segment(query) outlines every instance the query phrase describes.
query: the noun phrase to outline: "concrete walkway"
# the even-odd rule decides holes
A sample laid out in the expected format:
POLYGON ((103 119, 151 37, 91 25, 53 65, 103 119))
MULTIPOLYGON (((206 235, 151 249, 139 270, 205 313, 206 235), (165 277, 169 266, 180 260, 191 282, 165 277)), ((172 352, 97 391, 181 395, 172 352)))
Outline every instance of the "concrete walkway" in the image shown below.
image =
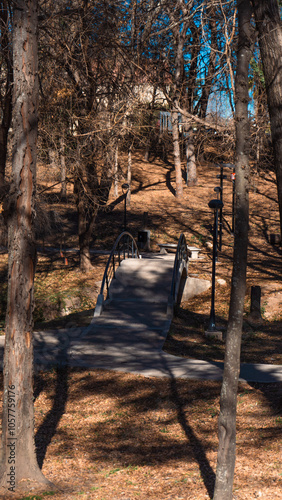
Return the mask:
MULTIPOLYGON (((175 377, 203 380, 221 380, 223 372, 223 363, 180 358, 165 353, 161 350, 171 322, 166 317, 167 298, 169 294, 174 260, 174 256, 158 256, 154 258, 124 261, 118 271, 111 289, 111 300, 107 303, 101 316, 94 318, 92 323, 86 328, 74 328, 34 332, 34 352, 35 364, 38 369, 63 364, 76 367, 104 369, 139 374, 144 376, 175 377)), ((282 381, 282 365, 241 364, 240 381, 269 383, 282 381)), ((0 359, 3 359, 4 336, 0 340, 0 359)))

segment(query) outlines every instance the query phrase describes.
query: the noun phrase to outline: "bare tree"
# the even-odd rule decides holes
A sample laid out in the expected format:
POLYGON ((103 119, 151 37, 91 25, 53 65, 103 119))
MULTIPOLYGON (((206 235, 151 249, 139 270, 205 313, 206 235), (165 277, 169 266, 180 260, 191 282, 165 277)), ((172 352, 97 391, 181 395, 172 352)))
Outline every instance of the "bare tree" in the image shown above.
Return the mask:
POLYGON ((282 56, 282 25, 280 12, 277 0, 252 0, 256 22, 256 26, 259 36, 259 43, 264 73, 268 107, 271 125, 272 141, 277 182, 278 197, 280 217, 280 230, 282 239, 282 139, 281 135, 282 117, 282 68, 281 64, 282 56))
POLYGON ((45 486, 49 483, 42 474, 37 462, 34 441, 33 378, 33 295, 36 254, 35 240, 34 236, 36 156, 38 94, 37 59, 37 0, 16 0, 14 5, 13 40, 14 80, 13 101, 14 105, 13 122, 14 137, 13 168, 13 175, 8 205, 6 209, 9 231, 9 272, 4 363, 4 387, 0 475, 2 492, 15 492, 26 482, 28 488, 36 486, 45 486))
POLYGON ((235 86, 236 92, 236 182, 235 188, 236 192, 235 230, 234 241, 233 268, 228 327, 227 332, 223 380, 220 399, 219 432, 219 441, 217 461, 217 467, 214 500, 231 500, 236 454, 236 419, 237 393, 240 368, 240 356, 246 279, 248 236, 249 204, 248 190, 249 186, 249 146, 250 126, 248 114, 248 85, 249 65, 252 53, 254 37, 254 30, 250 22, 252 14, 250 0, 237 0, 238 14, 239 34, 237 58, 237 66, 235 86))
POLYGON ((44 56, 42 60, 42 86, 44 95, 41 108, 46 125, 46 137, 52 139, 54 135, 49 132, 50 125, 54 122, 55 138, 60 149, 60 136, 63 127, 67 156, 65 160, 68 171, 68 178, 73 180, 78 216, 78 230, 80 253, 80 267, 84 272, 92 268, 89 247, 95 227, 96 216, 107 202, 112 182, 117 175, 116 169, 117 161, 116 153, 118 144, 122 149, 123 138, 126 134, 126 129, 131 127, 132 113, 134 106, 134 99, 133 87, 134 73, 130 62, 131 48, 120 33, 127 33, 125 27, 126 22, 125 15, 116 2, 77 2, 72 3, 72 9, 65 9, 63 1, 54 4, 54 12, 49 9, 42 14, 42 44, 44 56), (48 60, 48 72, 44 71, 48 60), (61 127, 55 127, 58 122, 61 127))

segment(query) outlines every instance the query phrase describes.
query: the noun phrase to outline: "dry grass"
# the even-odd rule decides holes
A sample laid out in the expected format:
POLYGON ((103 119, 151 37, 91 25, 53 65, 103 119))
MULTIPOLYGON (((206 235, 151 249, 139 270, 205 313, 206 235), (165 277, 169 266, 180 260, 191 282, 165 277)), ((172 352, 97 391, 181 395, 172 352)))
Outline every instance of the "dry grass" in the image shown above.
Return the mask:
MULTIPOLYGON (((203 500, 211 497, 215 474, 217 449, 217 417, 219 409, 220 383, 153 378, 96 370, 75 370, 60 369, 37 374, 35 384, 35 403, 36 443, 39 463, 43 465, 43 472, 60 490, 49 491, 50 497, 56 500, 136 500, 203 500)), ((238 442, 234 489, 235 498, 239 500, 261 498, 268 500, 282 499, 281 428, 282 420, 281 409, 282 384, 256 385, 240 384, 238 399, 238 442)), ((19 496, 15 498, 44 500, 45 496, 31 492, 28 496, 19 496)))

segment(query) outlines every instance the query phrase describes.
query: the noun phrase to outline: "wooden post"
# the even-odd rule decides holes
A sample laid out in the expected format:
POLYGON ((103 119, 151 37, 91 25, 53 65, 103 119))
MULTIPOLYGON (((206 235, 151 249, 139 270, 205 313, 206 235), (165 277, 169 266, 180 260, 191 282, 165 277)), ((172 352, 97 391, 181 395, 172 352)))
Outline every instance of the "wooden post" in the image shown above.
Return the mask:
POLYGON ((261 287, 259 286, 252 286, 251 289, 251 302, 250 311, 252 318, 260 319, 261 317, 261 287))

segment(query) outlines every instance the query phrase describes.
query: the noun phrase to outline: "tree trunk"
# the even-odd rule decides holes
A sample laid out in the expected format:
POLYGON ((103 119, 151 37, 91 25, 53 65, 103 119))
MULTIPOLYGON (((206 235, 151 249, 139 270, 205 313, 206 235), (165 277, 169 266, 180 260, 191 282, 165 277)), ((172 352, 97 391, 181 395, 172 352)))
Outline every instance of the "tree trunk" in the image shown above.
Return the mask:
POLYGON ((187 176, 187 186, 193 186, 197 185, 197 171, 195 154, 193 131, 191 126, 186 133, 186 154, 187 176))
POLYGON ((49 154, 50 166, 53 171, 53 176, 55 172, 57 167, 57 151, 55 149, 49 148, 49 154))
MULTIPOLYGON (((1 84, 1 105, 2 117, 0 125, 0 204, 7 199, 8 189, 8 184, 5 180, 6 163, 8 146, 8 134, 11 123, 12 113, 12 94, 13 72, 12 62, 11 39, 11 34, 9 29, 8 14, 8 8, 7 1, 3 0, 0 4, 1 45, 1 53, 2 61, 1 66, 3 66, 5 60, 5 71, 2 70, 3 88, 1 84)), ((0 245, 7 246, 7 227, 2 213, 0 213, 0 245)))
MULTIPOLYGON (((182 87, 185 86, 185 75, 183 53, 184 55, 184 46, 187 39, 187 34, 188 22, 186 19, 181 25, 173 28, 173 33, 175 56, 175 64, 173 105, 171 114, 173 146, 174 162, 176 178, 176 198, 181 199, 183 196, 182 173, 181 164, 181 153, 179 140, 180 140, 179 134, 178 111, 179 106, 181 102, 182 87)), ((171 7, 174 11, 175 6, 172 2, 171 7)), ((172 11, 170 11, 171 16, 173 17, 172 11)))
POLYGON ((147 131, 146 146, 145 150, 144 159, 147 163, 149 160, 152 147, 152 128, 154 113, 156 94, 157 89, 154 85, 153 91, 152 100, 150 104, 150 110, 148 114, 148 126, 147 131))
POLYGON ((91 263, 90 250, 90 246, 92 234, 97 213, 97 211, 93 212, 93 207, 89 205, 89 201, 85 194, 83 187, 81 178, 77 178, 75 182, 75 189, 76 201, 78 216, 78 232, 79 240, 80 262, 80 270, 83 272, 87 272, 92 271, 93 267, 91 263))
POLYGON ((60 168, 61 176, 61 190, 60 194, 63 199, 67 198, 66 197, 66 172, 65 153, 65 142, 64 133, 60 139, 60 156, 61 170, 60 168))
POLYGON ((79 238, 80 260, 80 270, 83 272, 87 272, 92 271, 93 267, 91 263, 90 248, 91 239, 95 221, 96 217, 96 214, 92 214, 91 220, 87 220, 85 213, 79 211, 79 238))
POLYGON ((131 188, 132 170, 132 143, 129 147, 128 152, 128 161, 127 178, 127 182, 129 186, 127 193, 127 203, 128 207, 130 207, 131 199, 131 188))
POLYGON ((5 182, 5 170, 6 164, 7 150, 8 130, 4 127, 3 127, 1 123, 0 128, 0 199, 1 201, 6 193, 4 188, 5 182))
POLYGON ((2 89, 3 95, 1 99, 2 117, 0 128, 0 200, 6 195, 5 182, 5 173, 7 152, 8 140, 8 132, 10 127, 12 115, 12 94, 13 72, 10 34, 8 27, 8 8, 7 1, 4 0, 1 4, 0 9, 1 37, 1 55, 6 64, 5 71, 5 88, 2 89))
POLYGON ((226 344, 223 380, 220 399, 220 411, 218 427, 219 443, 218 449, 217 466, 214 500, 231 500, 236 456, 236 415, 238 382, 240 370, 240 356, 244 301, 246 285, 249 205, 248 193, 249 175, 249 144, 250 128, 248 116, 248 74, 249 64, 252 53, 252 46, 254 35, 250 22, 252 12, 250 0, 238 0, 239 39, 237 57, 236 86, 236 200, 233 269, 228 326, 226 344))
POLYGON ((176 198, 181 199, 183 195, 182 177, 181 160, 181 156, 179 140, 179 134, 178 115, 178 111, 173 110, 171 114, 172 120, 172 128, 173 146, 174 162, 176 178, 176 198))
POLYGON ((205 77, 205 84, 203 85, 202 92, 201 96, 195 108, 194 113, 199 113, 199 117, 205 120, 206 116, 209 98, 210 97, 214 79, 216 65, 217 51, 217 46, 218 28, 216 18, 216 9, 212 2, 207 5, 207 14, 209 18, 210 38, 210 53, 208 66, 207 73, 205 77))
POLYGON ((193 113, 194 111, 195 99, 197 83, 198 73, 198 60, 201 49, 201 46, 199 42, 199 39, 201 31, 201 27, 192 22, 190 27, 191 31, 192 38, 191 51, 191 58, 189 72, 189 76, 188 80, 186 84, 187 86, 187 90, 185 98, 185 105, 189 113, 193 113))
POLYGON ((252 0, 256 22, 256 26, 259 36, 259 43, 264 72, 268 106, 271 125, 272 141, 277 182, 278 197, 280 218, 280 230, 282 239, 282 132, 282 68, 281 64, 282 56, 282 24, 277 0, 252 0))
POLYGON ((118 195, 118 158, 119 150, 118 145, 117 143, 115 148, 114 165, 114 195, 117 199, 118 195))
POLYGON ((14 60, 14 108, 13 127, 14 133, 13 176, 7 215, 9 231, 9 268, 8 299, 4 361, 4 384, 1 459, 1 489, 10 492, 17 491, 23 488, 51 486, 40 470, 37 462, 34 441, 33 380, 33 334, 32 329, 34 276, 36 256, 34 229, 34 213, 36 170, 37 115, 38 103, 37 54, 37 0, 17 0, 14 5, 13 50, 14 60))
POLYGON ((80 257, 80 267, 81 271, 86 272, 90 271, 94 268, 91 263, 90 252, 90 244, 97 215, 99 210, 107 203, 112 183, 114 158, 112 158, 112 149, 110 149, 111 158, 107 157, 101 173, 92 158, 90 162, 85 160, 81 154, 79 144, 77 144, 77 155, 76 178, 74 184, 74 193, 76 198, 76 202, 78 215, 78 229, 80 257))

